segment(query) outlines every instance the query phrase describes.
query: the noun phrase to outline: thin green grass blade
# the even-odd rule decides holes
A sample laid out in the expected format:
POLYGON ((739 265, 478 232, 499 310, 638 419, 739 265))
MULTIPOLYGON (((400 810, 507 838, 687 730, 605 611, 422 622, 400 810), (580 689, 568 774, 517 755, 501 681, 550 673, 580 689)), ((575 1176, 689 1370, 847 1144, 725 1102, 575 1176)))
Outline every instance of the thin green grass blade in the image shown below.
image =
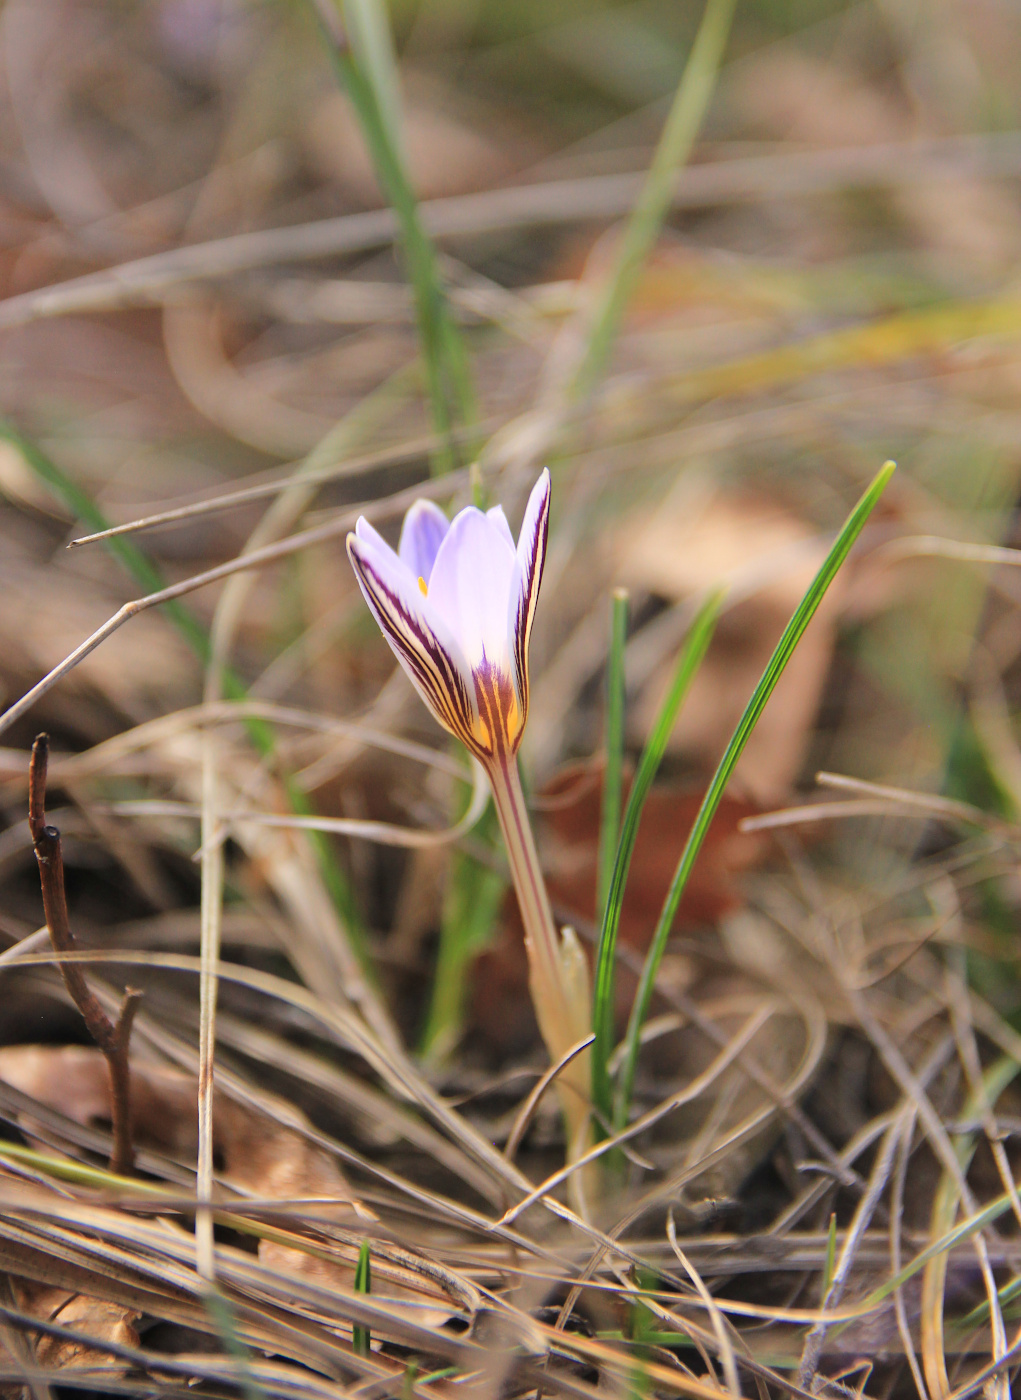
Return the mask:
POLYGON ((730 31, 735 0, 707 0, 705 10, 655 153, 643 190, 628 222, 613 267, 595 311, 587 348, 572 385, 575 396, 582 397, 588 394, 605 367, 617 329, 645 261, 656 242, 669 209, 677 170, 686 164, 714 90, 717 74, 730 31))
MULTIPOLYGON (((0 439, 14 446, 37 477, 65 507, 96 532, 109 529, 111 523, 88 494, 33 442, 6 420, 0 418, 0 439)), ((364 927, 353 894, 324 832, 310 831, 305 833, 315 854, 322 878, 348 933, 352 945, 365 971, 370 972, 364 927)), ((166 579, 146 553, 134 542, 120 535, 103 540, 103 546, 127 571, 145 593, 157 592, 166 587, 166 579)), ((211 657, 210 639, 204 625, 186 605, 175 599, 161 605, 177 630, 205 666, 211 657)), ((252 716, 244 718, 245 729, 261 758, 268 759, 275 753, 276 741, 272 726, 265 720, 252 716)), ((315 812, 307 796, 290 774, 279 772, 293 814, 311 817, 315 812)), ((223 675, 224 694, 233 701, 246 698, 247 688, 235 672, 228 668, 223 675)))
POLYGON ((788 624, 732 736, 704 798, 678 864, 647 955, 628 1026, 625 1056, 615 1098, 613 1122, 617 1131, 627 1125, 642 1029, 652 996, 655 979, 686 884, 725 789, 748 740, 794 650, 895 470, 894 462, 887 462, 872 481, 845 523, 824 562, 788 624))
POLYGON ((463 423, 473 423, 477 416, 471 374, 464 342, 445 295, 434 247, 421 222, 417 200, 406 170, 398 131, 396 75, 388 29, 378 15, 369 22, 364 14, 368 0, 361 0, 349 34, 341 22, 341 12, 348 23, 348 6, 343 3, 338 11, 336 0, 309 0, 328 50, 337 79, 350 98, 381 185, 397 219, 415 303, 420 344, 434 428, 447 445, 434 456, 434 471, 450 470, 455 459, 450 437, 456 414, 463 423), (356 52, 364 39, 365 52, 356 52))
POLYGON ((338 0, 352 47, 360 66, 368 77, 392 148, 400 155, 403 164, 407 160, 403 138, 399 72, 393 44, 387 5, 379 0, 338 0))
POLYGON ((620 829, 623 773, 625 690, 624 652, 628 617, 628 595, 625 589, 616 589, 611 600, 611 623, 607 673, 606 729, 606 749, 599 840, 596 913, 601 924, 604 915, 620 829))
POLYGON ((245 1400, 269 1400, 267 1393, 250 1370, 248 1349, 239 1336, 232 1309, 226 1297, 215 1288, 207 1288, 202 1295, 202 1303, 217 1333, 226 1353, 237 1362, 237 1384, 245 1400))
POLYGON ((820 1299, 825 1300, 829 1293, 833 1278, 836 1260, 837 1236, 837 1218, 835 1213, 831 1213, 828 1230, 826 1254, 820 1291, 820 1299))
MULTIPOLYGON (((990 1315, 990 1303, 986 1300, 961 1319, 959 1324, 962 1331, 976 1330, 987 1323, 990 1315)), ((1021 1294, 1021 1278, 1016 1278, 997 1289, 997 1295, 1000 1306, 1005 1312, 1011 1302, 1021 1294)), ((1004 1196, 1007 1208, 1011 1208, 1012 1203, 1004 1196)))
POLYGON ((608 1064, 613 1048, 615 996, 615 965, 616 947, 623 897, 642 810, 661 762, 683 700, 702 661, 714 631, 723 594, 716 591, 707 598, 695 616, 679 656, 674 676, 645 746, 629 794, 609 884, 597 952, 593 1003, 592 1088, 593 1104, 603 1124, 611 1121, 612 1103, 608 1064))
MULTIPOLYGON (((442 914, 438 954, 428 1013, 420 1044, 420 1053, 426 1061, 434 1064, 442 1062, 458 1042, 463 1027, 468 973, 474 959, 490 942, 507 885, 503 874, 465 852, 456 850, 452 855, 442 914)), ((498 822, 491 802, 473 833, 489 847, 498 841, 498 822)))
MULTIPOLYGON (((371 1294, 371 1272, 369 1243, 364 1239, 361 1244, 354 1279, 354 1292, 366 1294, 371 1294)), ((356 1353, 363 1356, 368 1356, 371 1349, 371 1335, 369 1329, 358 1325, 354 1325, 352 1334, 353 1348, 356 1353)))
MULTIPOLYGON (((95 532, 110 528, 110 523, 89 495, 70 478, 30 439, 25 436, 9 421, 0 418, 0 439, 13 446, 35 474, 59 501, 95 532)), ((157 592, 166 586, 166 581, 148 556, 128 537, 115 537, 103 542, 109 553, 123 565, 145 593, 157 592)), ((161 606, 184 638, 204 663, 209 660, 210 648, 208 634, 200 621, 185 604, 174 598, 161 606)))

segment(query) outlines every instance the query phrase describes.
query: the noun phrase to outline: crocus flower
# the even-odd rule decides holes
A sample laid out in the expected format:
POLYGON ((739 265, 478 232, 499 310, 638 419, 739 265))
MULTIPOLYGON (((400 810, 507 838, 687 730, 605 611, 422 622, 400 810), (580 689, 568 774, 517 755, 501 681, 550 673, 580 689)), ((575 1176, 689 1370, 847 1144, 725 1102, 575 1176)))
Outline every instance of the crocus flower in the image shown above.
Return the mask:
MULTIPOLYGON (((589 1015, 586 965, 572 930, 557 933, 514 759, 529 711, 528 648, 546 551, 550 488, 549 471, 543 471, 531 492, 516 545, 501 506, 485 512, 468 506, 450 522, 435 503, 419 499, 406 515, 396 553, 363 517, 347 540, 347 549, 363 594, 394 653, 436 719, 467 746, 487 772, 521 911, 530 972, 530 988, 539 1026, 552 1058, 559 1061, 587 1035, 589 1015)), ((562 1070, 558 1082, 573 1156, 582 1149, 588 1130, 588 1058, 576 1054, 562 1070)))
POLYGON ((528 647, 546 550, 550 486, 549 472, 544 469, 530 496, 516 545, 501 506, 484 513, 473 506, 462 510, 451 523, 437 505, 424 499, 415 503, 406 515, 396 553, 363 517, 347 540, 348 553, 367 602, 395 654, 435 718, 484 763, 512 758, 520 743, 528 709, 528 647))

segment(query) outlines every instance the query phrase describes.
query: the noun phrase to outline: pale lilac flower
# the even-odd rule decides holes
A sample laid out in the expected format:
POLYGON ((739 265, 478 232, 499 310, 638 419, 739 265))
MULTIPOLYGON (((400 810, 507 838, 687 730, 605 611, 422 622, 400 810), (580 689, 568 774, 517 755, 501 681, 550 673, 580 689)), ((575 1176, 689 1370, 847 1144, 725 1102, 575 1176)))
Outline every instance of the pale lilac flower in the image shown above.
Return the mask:
POLYGON ((451 523, 435 503, 420 499, 407 513, 396 553, 363 517, 347 540, 348 553, 366 601, 405 671, 438 721, 485 763, 510 760, 519 746, 528 710, 528 647, 546 550, 550 488, 549 472, 544 469, 531 493, 516 545, 501 506, 484 513, 473 506, 462 510, 451 523))
MULTIPOLYGON (((554 1062, 564 1061, 557 1081, 568 1131, 570 1156, 579 1155, 588 1139, 588 1057, 577 1051, 589 1028, 587 966, 573 931, 557 932, 515 760, 528 712, 528 648, 546 551, 550 489, 550 475, 545 469, 532 489, 516 545, 502 509, 464 508, 451 523, 435 504, 421 499, 407 512, 396 553, 363 517, 347 540, 348 553, 367 602, 397 658, 437 720, 463 742, 486 770, 523 919, 531 991, 539 1026, 554 1062)), ((580 1193, 580 1177, 575 1176, 571 1188, 580 1193)))

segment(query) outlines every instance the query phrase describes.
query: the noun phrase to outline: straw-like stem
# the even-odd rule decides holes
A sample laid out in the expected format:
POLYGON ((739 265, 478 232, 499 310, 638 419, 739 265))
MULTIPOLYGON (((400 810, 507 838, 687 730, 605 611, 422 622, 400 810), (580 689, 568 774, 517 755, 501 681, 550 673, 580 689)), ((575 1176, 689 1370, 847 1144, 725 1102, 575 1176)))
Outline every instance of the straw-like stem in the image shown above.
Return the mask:
MULTIPOLYGON (((562 938, 556 927, 515 761, 508 756, 495 759, 487 769, 523 923, 531 994, 541 1034, 553 1061, 559 1060, 588 1033, 588 1008, 587 966, 574 938, 566 931, 562 938)), ((568 1133, 569 1157, 583 1149, 589 1115, 588 1086, 590 1071, 587 1051, 570 1060, 557 1080, 568 1133)))

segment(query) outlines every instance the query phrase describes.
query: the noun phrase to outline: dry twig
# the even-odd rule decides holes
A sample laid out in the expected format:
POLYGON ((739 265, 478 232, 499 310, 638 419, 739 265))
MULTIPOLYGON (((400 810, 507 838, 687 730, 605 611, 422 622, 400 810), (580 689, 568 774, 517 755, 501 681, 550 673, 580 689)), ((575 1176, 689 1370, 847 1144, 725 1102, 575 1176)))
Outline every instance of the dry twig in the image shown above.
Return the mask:
MULTIPOLYGON (((107 1060, 110 1081, 113 1146, 109 1169, 120 1176, 131 1172, 134 1164, 134 1150, 132 1141, 129 1048, 132 1024, 142 992, 129 986, 116 1024, 109 1019, 87 982, 80 965, 60 959, 58 963, 68 993, 83 1016, 88 1031, 107 1060)), ((39 868, 45 917, 54 950, 59 955, 78 951, 69 925, 60 832, 45 822, 45 798, 49 743, 47 734, 40 734, 34 742, 29 773, 29 824, 39 868)))

